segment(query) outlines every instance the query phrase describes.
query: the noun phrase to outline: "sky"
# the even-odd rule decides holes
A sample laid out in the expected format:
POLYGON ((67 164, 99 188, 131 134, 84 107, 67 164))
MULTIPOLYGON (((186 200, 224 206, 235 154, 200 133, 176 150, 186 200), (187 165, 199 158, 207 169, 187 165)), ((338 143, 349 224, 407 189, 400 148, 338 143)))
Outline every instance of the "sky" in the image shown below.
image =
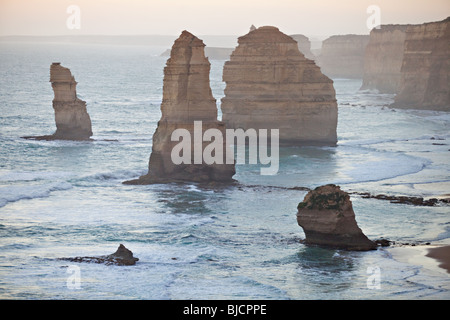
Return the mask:
POLYGON ((450 0, 232 0, 0 0, 0 36, 15 35, 148 35, 156 34, 163 35, 178 35, 183 29, 199 35, 245 35, 252 24, 258 27, 265 25, 277 26, 285 34, 303 34, 309 36, 327 36, 339 34, 368 34, 374 21, 379 21, 383 24, 415 24, 442 20, 450 15, 450 0), (379 15, 374 11, 367 11, 372 4, 379 8, 379 15))

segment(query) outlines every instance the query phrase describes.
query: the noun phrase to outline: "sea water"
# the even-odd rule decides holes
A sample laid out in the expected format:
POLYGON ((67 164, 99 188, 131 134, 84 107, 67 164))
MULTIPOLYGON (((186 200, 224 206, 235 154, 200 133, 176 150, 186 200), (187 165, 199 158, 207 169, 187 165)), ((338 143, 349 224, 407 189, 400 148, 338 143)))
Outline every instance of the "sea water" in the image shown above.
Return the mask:
MULTIPOLYGON (((130 46, 3 42, 0 46, 0 299, 11 299, 446 299, 450 298, 450 277, 444 271, 427 269, 420 265, 395 259, 388 247, 363 253, 306 246, 299 241, 305 236, 296 219, 296 208, 307 192, 291 187, 315 187, 330 183, 339 184, 344 191, 429 197, 450 193, 450 114, 443 112, 391 109, 386 106, 393 102, 393 96, 369 91, 360 91, 361 80, 334 79, 339 111, 337 147, 293 147, 280 149, 280 167, 277 175, 261 176, 258 165, 238 165, 234 177, 241 185, 219 189, 205 189, 195 184, 160 184, 145 186, 129 186, 121 183, 146 173, 152 144, 152 136, 161 114, 163 71, 167 57, 159 57, 166 48, 147 46, 130 46), (24 140, 21 136, 52 134, 55 130, 49 69, 52 62, 59 62, 70 69, 78 83, 77 92, 79 98, 86 101, 94 133, 93 142, 49 141, 24 140), (121 242, 140 259, 135 266, 124 267, 95 264, 76 264, 57 259, 63 257, 104 255, 114 252, 121 242)), ((351 197, 358 224, 370 239, 386 238, 397 242, 450 244, 450 209, 448 205, 422 207, 364 198, 352 193, 351 197)), ((213 93, 219 108, 225 85, 222 81, 223 61, 212 60, 210 79, 213 93)))

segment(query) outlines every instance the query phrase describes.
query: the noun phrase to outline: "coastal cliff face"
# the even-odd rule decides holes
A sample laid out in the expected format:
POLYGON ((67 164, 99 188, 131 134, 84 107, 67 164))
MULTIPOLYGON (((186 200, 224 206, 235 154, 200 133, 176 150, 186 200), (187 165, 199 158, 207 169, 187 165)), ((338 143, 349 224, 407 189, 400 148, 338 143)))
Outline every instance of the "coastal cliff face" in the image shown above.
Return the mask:
MULTIPOLYGON (((224 123, 217 121, 217 110, 216 101, 212 95, 209 80, 210 64, 204 53, 204 42, 187 31, 183 31, 181 35, 175 42, 172 48, 170 57, 164 70, 163 97, 161 108, 162 116, 153 137, 152 153, 150 157, 148 174, 143 176, 136 180, 124 182, 128 184, 146 184, 164 182, 189 181, 198 182, 231 182, 235 171, 234 164, 227 164, 224 158, 222 164, 207 164, 203 161, 197 164, 194 158, 196 145, 201 144, 201 153, 209 143, 191 140, 192 149, 190 163, 175 164, 172 160, 171 155, 173 148, 181 142, 172 140, 172 133, 177 129, 183 129, 188 131, 191 137, 195 138, 194 129, 194 121, 202 121, 201 139, 206 129, 215 129, 220 131, 223 137, 225 137, 225 127, 224 123)), ((221 146, 225 156, 226 146, 225 138, 221 146)))
POLYGON ((258 28, 239 38, 238 45, 224 66, 223 79, 226 84, 225 96, 222 100, 221 107, 224 121, 228 128, 239 129, 279 129, 280 145, 336 145, 337 106, 333 81, 323 74, 318 66, 313 61, 308 59, 299 51, 297 42, 274 27, 267 26, 258 28))
POLYGON ((91 120, 88 113, 87 113, 86 102, 77 98, 76 91, 76 82, 69 69, 61 66, 60 63, 52 63, 50 70, 50 80, 54 93, 53 107, 55 111, 55 121, 57 129, 53 135, 53 139, 83 140, 89 139, 92 134, 91 120))
POLYGON ((323 41, 322 46, 321 53, 316 61, 321 68, 323 73, 332 78, 362 78, 364 67, 364 56, 366 47, 369 41, 369 36, 365 35, 335 35, 323 41))
POLYGON ((403 62, 401 68, 401 79, 398 93, 395 98, 394 106, 397 107, 427 109, 440 110, 450 110, 450 17, 442 21, 409 26, 406 30, 406 36, 404 46, 403 62))
POLYGON ((309 192, 298 206, 297 220, 299 225, 303 228, 306 237, 305 242, 310 244, 334 247, 349 250, 363 251, 376 249, 377 245, 366 237, 356 223, 355 216, 350 199, 348 194, 335 185, 326 185, 317 188, 309 192))
POLYGON ((366 48, 364 59, 364 70, 362 90, 375 89, 382 93, 397 93, 400 87, 401 79, 401 70, 403 59, 405 38, 408 25, 383 25, 378 29, 373 29, 370 33, 370 37, 369 42, 366 48))

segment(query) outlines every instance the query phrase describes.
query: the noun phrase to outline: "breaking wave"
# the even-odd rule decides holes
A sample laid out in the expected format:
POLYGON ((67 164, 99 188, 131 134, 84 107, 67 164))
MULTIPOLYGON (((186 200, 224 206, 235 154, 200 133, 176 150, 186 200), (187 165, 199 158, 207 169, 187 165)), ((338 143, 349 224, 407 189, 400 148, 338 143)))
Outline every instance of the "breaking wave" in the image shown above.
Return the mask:
POLYGON ((31 199, 48 197, 52 192, 71 189, 72 185, 67 182, 63 181, 61 182, 57 182, 39 185, 15 185, 5 186, 0 188, 0 207, 3 207, 9 203, 27 199, 31 199))

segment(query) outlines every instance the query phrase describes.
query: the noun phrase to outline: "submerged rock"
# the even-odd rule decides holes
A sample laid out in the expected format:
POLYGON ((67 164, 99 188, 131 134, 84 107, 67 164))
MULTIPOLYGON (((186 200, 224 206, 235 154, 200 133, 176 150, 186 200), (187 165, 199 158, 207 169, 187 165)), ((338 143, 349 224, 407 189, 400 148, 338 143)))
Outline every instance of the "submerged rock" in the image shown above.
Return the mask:
MULTIPOLYGON (((210 87, 209 81, 210 63, 205 56, 203 41, 184 30, 172 47, 171 54, 164 69, 163 100, 161 106, 162 116, 153 137, 152 153, 150 157, 148 173, 138 179, 124 182, 124 184, 144 184, 178 182, 196 182, 205 183, 216 182, 225 183, 234 182, 232 177, 235 173, 234 160, 227 164, 226 157, 227 146, 226 141, 214 141, 223 152, 223 157, 219 161, 208 164, 202 156, 209 143, 195 140, 199 137, 201 141, 205 131, 209 129, 225 137, 225 124, 217 120, 217 106, 210 87), (182 151, 186 161, 175 163, 172 158, 172 151, 181 143, 178 139, 172 140, 172 135, 176 129, 180 129, 189 137, 190 147, 182 151), (201 121, 201 128, 195 125, 194 121, 201 121), (201 159, 197 159, 199 154, 201 159)), ((186 142, 183 137, 182 142, 186 142)))
POLYGON ((88 256, 82 257, 67 258, 63 258, 59 259, 72 262, 79 262, 96 263, 110 265, 117 265, 121 266, 128 265, 134 265, 140 259, 133 257, 133 253, 122 244, 120 244, 116 252, 112 254, 103 256, 93 257, 88 256))
POLYGON ((354 192, 359 195, 363 198, 370 198, 382 200, 387 200, 391 202, 391 203, 406 204, 418 206, 435 206, 442 202, 446 203, 445 199, 439 199, 435 198, 425 199, 421 197, 403 196, 393 196, 381 194, 375 195, 368 193, 360 193, 354 192))
POLYGON ((55 113, 56 132, 52 135, 38 136, 27 136, 22 138, 38 140, 89 140, 93 133, 92 132, 91 120, 86 107, 86 102, 78 98, 76 92, 76 87, 77 83, 68 68, 62 67, 59 62, 54 62, 50 68, 50 80, 54 93, 53 106, 55 113))
POLYGON ((297 220, 299 225, 303 228, 306 238, 304 243, 334 247, 349 250, 363 251, 376 249, 377 244, 366 237, 356 223, 355 216, 348 193, 341 190, 339 186, 331 184, 319 187, 309 192, 298 206, 297 220))

